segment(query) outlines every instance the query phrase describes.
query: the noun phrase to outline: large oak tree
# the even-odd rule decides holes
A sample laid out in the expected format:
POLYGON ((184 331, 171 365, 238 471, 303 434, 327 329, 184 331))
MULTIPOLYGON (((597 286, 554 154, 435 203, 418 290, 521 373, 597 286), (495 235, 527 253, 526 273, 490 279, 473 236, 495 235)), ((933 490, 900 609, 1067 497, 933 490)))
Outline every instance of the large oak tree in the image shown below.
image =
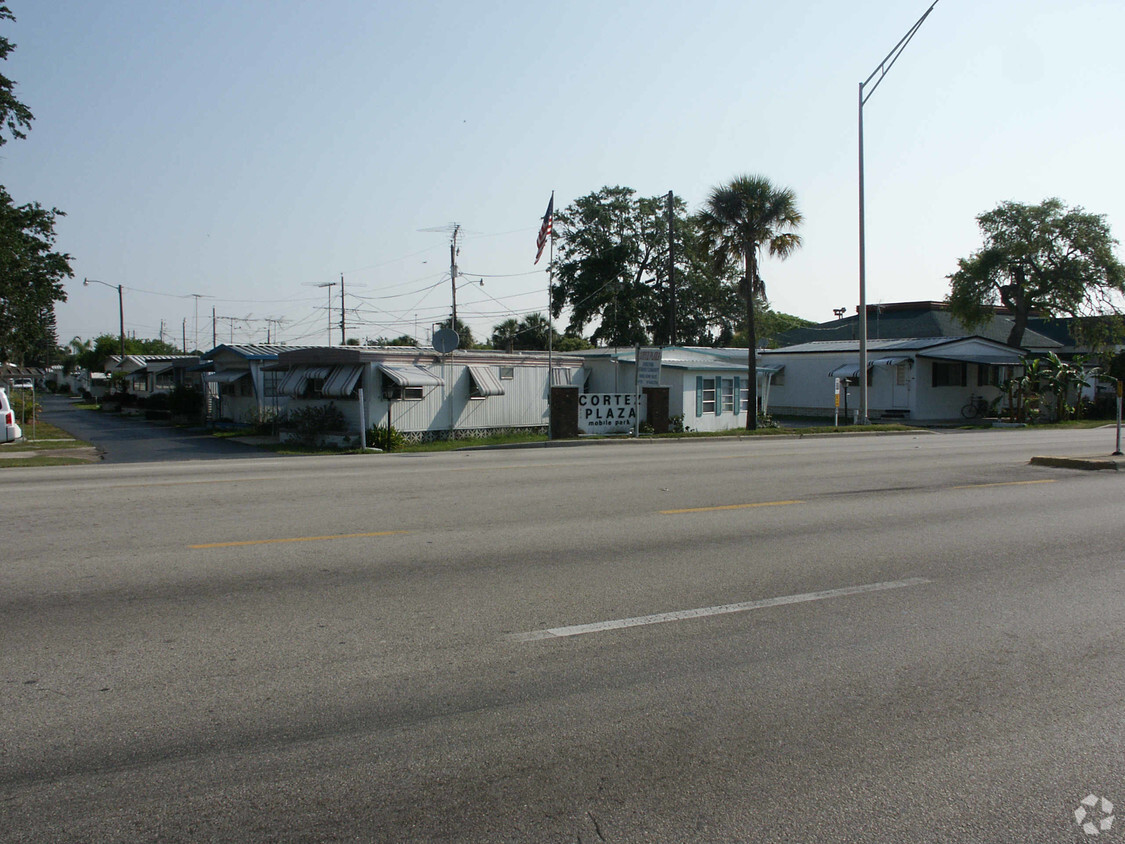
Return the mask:
POLYGON ((958 270, 951 275, 950 310, 969 328, 991 319, 994 305, 1004 305, 1014 317, 1007 343, 1019 347, 1030 315, 1078 317, 1120 312, 1125 286, 1125 272, 1113 249, 1117 245, 1103 216, 1087 212, 1079 207, 1068 209, 1055 197, 1034 205, 1007 201, 976 218, 985 240, 982 247, 967 258, 958 259, 958 270))

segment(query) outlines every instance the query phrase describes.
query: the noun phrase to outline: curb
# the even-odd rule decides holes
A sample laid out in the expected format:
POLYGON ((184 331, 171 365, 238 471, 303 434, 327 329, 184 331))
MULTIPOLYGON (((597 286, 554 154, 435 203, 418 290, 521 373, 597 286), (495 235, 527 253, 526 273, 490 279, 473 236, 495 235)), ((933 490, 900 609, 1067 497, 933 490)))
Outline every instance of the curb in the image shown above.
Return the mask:
POLYGON ((1036 456, 1031 458, 1030 465, 1083 470, 1108 470, 1119 471, 1119 461, 1112 459, 1078 458, 1065 457, 1036 456))

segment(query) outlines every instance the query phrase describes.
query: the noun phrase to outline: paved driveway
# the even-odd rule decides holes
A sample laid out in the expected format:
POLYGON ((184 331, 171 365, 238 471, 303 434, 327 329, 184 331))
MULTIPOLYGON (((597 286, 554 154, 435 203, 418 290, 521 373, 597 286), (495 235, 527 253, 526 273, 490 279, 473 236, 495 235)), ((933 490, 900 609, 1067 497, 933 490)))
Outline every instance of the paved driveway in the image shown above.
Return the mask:
POLYGON ((108 463, 128 463, 263 457, 273 457, 272 453, 241 443, 215 438, 200 430, 171 427, 117 414, 74 409, 72 400, 45 394, 41 399, 44 420, 97 447, 103 454, 103 460, 108 463))

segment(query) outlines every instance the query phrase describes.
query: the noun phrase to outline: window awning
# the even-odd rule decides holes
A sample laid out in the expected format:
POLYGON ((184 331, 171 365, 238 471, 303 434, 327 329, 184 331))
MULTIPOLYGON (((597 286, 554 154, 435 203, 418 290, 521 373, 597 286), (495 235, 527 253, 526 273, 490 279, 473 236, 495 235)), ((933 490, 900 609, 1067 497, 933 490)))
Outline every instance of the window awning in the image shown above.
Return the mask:
POLYGON ((572 386, 572 373, 582 370, 575 370, 564 367, 553 367, 551 370, 551 386, 572 386))
POLYGON ((761 374, 773 375, 780 374, 785 368, 783 364, 766 364, 766 365, 757 365, 757 372, 761 374))
POLYGON ((481 365, 468 365, 467 368, 474 385, 474 395, 481 397, 505 395, 505 390, 498 377, 490 367, 481 365))
POLYGON ((278 394, 294 397, 298 397, 304 394, 307 382, 310 378, 319 379, 327 379, 332 371, 333 367, 294 367, 286 375, 278 386, 277 390, 278 394))
POLYGON ((349 395, 355 387, 362 373, 363 366, 358 365, 337 366, 332 373, 325 381, 322 390, 322 395, 326 396, 343 398, 349 395))
POLYGON ((995 351, 997 352, 971 353, 959 354, 955 353, 927 355, 919 355, 932 359, 963 363, 972 363, 988 365, 1023 365, 1023 361, 1017 353, 1011 352, 995 351))
POLYGON ((206 373, 202 375, 204 383, 229 384, 249 375, 249 371, 229 370, 225 371, 210 373, 206 373))
POLYGON ((912 363, 913 359, 909 357, 901 356, 897 357, 888 357, 875 359, 870 361, 870 366, 896 366, 907 363, 912 363))
MULTIPOLYGON (((849 363, 837 367, 828 373, 828 377, 839 378, 855 378, 859 377, 860 367, 858 363, 849 363)), ((873 363, 869 362, 868 367, 869 369, 873 363)))
POLYGON ((410 365, 392 366, 380 363, 379 368, 394 384, 403 387, 416 387, 439 386, 444 385, 444 381, 441 377, 418 365, 410 365))

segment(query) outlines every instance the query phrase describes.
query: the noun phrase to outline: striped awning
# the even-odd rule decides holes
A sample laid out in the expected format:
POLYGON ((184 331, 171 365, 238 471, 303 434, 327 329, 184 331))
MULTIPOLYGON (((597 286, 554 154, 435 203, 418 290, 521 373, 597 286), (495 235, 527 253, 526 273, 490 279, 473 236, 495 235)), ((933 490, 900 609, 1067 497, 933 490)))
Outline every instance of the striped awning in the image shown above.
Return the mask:
POLYGON ((912 357, 899 356, 897 357, 887 357, 875 359, 869 362, 869 366, 896 366, 908 363, 913 363, 912 357))
POLYGON ((505 390, 496 373, 493 372, 491 367, 482 365, 469 365, 467 366, 473 385, 473 397, 484 397, 505 395, 505 390))
POLYGON ((344 366, 337 366, 325 381, 321 391, 323 396, 343 398, 349 396, 355 387, 361 376, 363 367, 359 365, 346 365, 344 366))
POLYGON ((416 387, 439 386, 444 385, 444 381, 441 377, 418 365, 408 365, 392 366, 380 363, 379 369, 390 380, 399 387, 416 387))
POLYGON ((332 371, 333 367, 293 367, 286 375, 278 386, 277 390, 278 394, 294 397, 299 397, 303 395, 309 379, 327 379, 332 371))
MULTIPOLYGON (((829 372, 827 377, 840 378, 855 378, 859 377, 860 367, 858 363, 852 363, 839 366, 829 372)), ((868 369, 872 364, 869 360, 868 369)))

